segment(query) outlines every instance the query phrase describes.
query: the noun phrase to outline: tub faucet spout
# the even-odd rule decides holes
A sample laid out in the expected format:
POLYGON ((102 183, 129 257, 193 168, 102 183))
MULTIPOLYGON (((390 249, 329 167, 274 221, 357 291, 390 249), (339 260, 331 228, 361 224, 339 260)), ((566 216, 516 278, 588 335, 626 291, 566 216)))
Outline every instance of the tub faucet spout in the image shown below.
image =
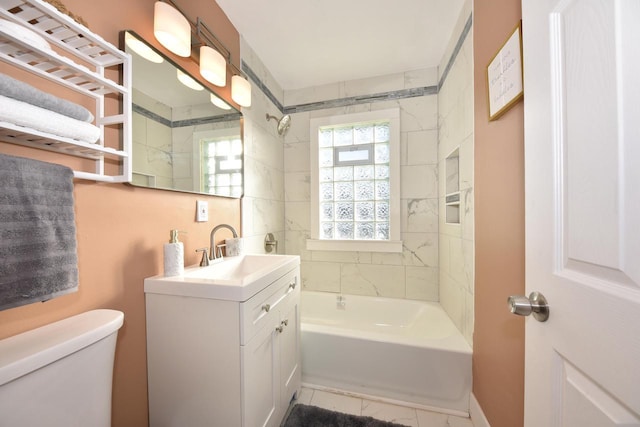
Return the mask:
POLYGON ((233 238, 237 238, 238 236, 237 232, 236 232, 235 228, 228 224, 219 224, 213 228, 210 234, 210 259, 214 261, 217 257, 222 258, 222 253, 216 255, 215 238, 215 234, 219 229, 224 228, 229 229, 232 233, 233 238))

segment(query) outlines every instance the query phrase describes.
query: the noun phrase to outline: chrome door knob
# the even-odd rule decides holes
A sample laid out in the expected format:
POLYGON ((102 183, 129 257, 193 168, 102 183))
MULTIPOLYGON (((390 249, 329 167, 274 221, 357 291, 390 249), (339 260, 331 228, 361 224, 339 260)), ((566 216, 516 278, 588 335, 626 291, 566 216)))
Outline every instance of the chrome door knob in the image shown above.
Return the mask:
POLYGON ((529 297, 517 295, 508 297, 508 306, 511 312, 512 313, 517 315, 526 316, 533 314, 535 319, 541 322, 545 322, 549 317, 549 307, 546 298, 541 294, 537 292, 532 292, 529 297))

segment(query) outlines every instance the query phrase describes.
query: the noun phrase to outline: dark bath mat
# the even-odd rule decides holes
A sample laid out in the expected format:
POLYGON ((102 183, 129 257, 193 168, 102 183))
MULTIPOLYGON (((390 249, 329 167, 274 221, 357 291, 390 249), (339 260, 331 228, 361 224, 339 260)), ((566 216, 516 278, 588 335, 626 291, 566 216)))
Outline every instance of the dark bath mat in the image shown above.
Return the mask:
POLYGON ((336 412, 321 408, 302 404, 296 404, 291 410, 289 415, 281 427, 405 427, 403 425, 377 420, 370 417, 358 416, 336 412))

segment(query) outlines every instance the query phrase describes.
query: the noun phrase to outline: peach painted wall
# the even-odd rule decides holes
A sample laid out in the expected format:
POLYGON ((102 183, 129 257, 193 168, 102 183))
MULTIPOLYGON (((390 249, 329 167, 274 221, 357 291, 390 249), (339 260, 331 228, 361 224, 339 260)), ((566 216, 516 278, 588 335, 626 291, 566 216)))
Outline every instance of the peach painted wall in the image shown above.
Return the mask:
MULTIPOLYGON (((120 427, 138 427, 148 425, 146 367, 145 317, 143 278, 162 273, 162 244, 168 240, 169 230, 176 227, 189 233, 180 239, 185 243, 185 263, 190 266, 200 260, 194 249, 209 245, 209 232, 214 225, 225 222, 240 229, 240 204, 238 200, 138 188, 122 184, 107 184, 76 180, 74 189, 78 247, 80 287, 78 292, 49 301, 7 310, 0 312, 0 339, 94 308, 113 308, 125 312, 125 323, 118 336, 114 377, 112 425, 120 427), (195 202, 203 199, 209 201, 209 223, 195 223, 195 202)), ((89 28, 117 46, 121 29, 132 29, 152 41, 153 0, 102 0, 89 2, 82 0, 64 0, 65 6, 88 21, 89 28)), ((239 57, 239 37, 237 31, 220 11, 214 2, 181 2, 190 18, 201 16, 231 50, 236 62, 239 57)), ((0 152, 51 161, 58 158, 46 151, 34 150, 0 142, 0 152)), ((196 66, 188 60, 180 60, 190 68, 196 66)), ((4 72, 7 66, 3 63, 0 67, 4 72)), ((220 94, 229 101, 228 94, 220 94)))
POLYGON ((523 102, 519 102, 498 120, 489 122, 487 112, 486 67, 521 18, 521 0, 475 0, 474 4, 475 166, 475 219, 476 223, 475 264, 475 321, 473 365, 473 392, 492 427, 519 427, 523 426, 524 396, 524 321, 508 312, 506 302, 510 294, 524 294, 524 205, 523 102))

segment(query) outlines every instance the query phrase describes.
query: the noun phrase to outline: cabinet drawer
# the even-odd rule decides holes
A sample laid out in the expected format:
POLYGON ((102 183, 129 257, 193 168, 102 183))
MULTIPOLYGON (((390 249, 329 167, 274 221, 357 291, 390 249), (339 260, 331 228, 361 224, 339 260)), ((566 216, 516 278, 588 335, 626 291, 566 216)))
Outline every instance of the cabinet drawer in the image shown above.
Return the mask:
POLYGON ((242 346, 249 341, 256 333, 260 329, 265 325, 271 322, 279 322, 278 308, 292 298, 299 295, 300 290, 299 277, 299 267, 289 272, 279 279, 248 300, 240 304, 240 342, 242 346))

